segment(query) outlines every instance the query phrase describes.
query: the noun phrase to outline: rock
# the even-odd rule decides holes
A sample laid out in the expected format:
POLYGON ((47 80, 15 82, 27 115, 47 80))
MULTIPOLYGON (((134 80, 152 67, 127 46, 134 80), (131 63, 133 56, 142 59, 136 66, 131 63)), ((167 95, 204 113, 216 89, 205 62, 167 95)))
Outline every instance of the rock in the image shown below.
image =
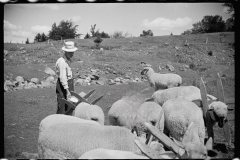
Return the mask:
POLYGON ((183 64, 183 67, 189 69, 189 65, 183 64))
POLYGON ((55 71, 50 68, 51 67, 46 67, 44 71, 45 73, 50 75, 53 76, 55 75, 55 71))
POLYGON ((16 78, 16 82, 17 81, 20 83, 24 83, 24 78, 20 76, 17 76, 16 78))
POLYGON ((126 79, 130 79, 130 76, 126 75, 125 77, 126 79))
POLYGON ((108 81, 109 86, 110 85, 116 84, 116 82, 114 80, 110 79, 108 81))
POLYGON ((115 81, 116 82, 120 82, 121 81, 120 78, 116 78, 115 81))
POLYGON ((37 78, 32 78, 30 81, 33 83, 38 84, 39 83, 39 79, 37 78))
POLYGON ((83 97, 87 94, 85 92, 81 92, 80 91, 79 96, 83 97))
POLYGON ((16 136, 12 134, 12 135, 7 136, 8 139, 11 138, 17 137, 16 136))
POLYGON ((105 84, 104 81, 99 80, 95 82, 100 85, 104 85, 105 84))
POLYGON ((140 79, 139 78, 135 78, 135 81, 140 81, 140 79))
POLYGON ((82 85, 85 83, 84 80, 85 79, 77 79, 75 82, 74 86, 75 84, 75 86, 82 85))
POLYGON ((7 56, 9 52, 6 50, 4 50, 4 56, 7 56))
POLYGON ((22 152, 21 155, 28 159, 38 159, 38 153, 34 153, 22 152))
POLYGON ((173 72, 174 71, 174 67, 172 65, 168 64, 167 63, 166 68, 167 68, 171 71, 173 72))
POLYGON ((35 88, 39 88, 34 84, 36 83, 30 82, 29 81, 28 86, 30 89, 35 88))
POLYGON ((46 78, 45 81, 48 82, 54 83, 55 78, 52 76, 50 76, 46 78))
POLYGON ((84 80, 84 84, 85 82, 86 84, 91 82, 91 78, 89 77, 88 77, 84 80))
POLYGON ((41 84, 43 88, 50 88, 54 86, 51 82, 47 81, 41 81, 41 84))

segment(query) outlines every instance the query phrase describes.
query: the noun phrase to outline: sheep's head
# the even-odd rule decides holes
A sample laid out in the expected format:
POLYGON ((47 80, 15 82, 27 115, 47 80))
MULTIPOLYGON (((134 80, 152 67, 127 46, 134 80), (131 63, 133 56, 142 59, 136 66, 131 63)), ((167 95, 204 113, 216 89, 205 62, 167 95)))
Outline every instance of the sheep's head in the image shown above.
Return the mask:
POLYGON ((150 67, 143 67, 145 68, 141 71, 141 75, 146 75, 149 71, 154 72, 152 68, 150 67))
POLYGON ((212 102, 209 106, 209 111, 213 111, 214 117, 211 118, 216 121, 217 123, 218 121, 218 126, 221 128, 223 128, 223 126, 225 122, 227 119, 228 110, 228 106, 224 103, 220 101, 215 101, 217 102, 212 102))
POLYGON ((185 154, 180 158, 186 158, 195 159, 195 158, 206 159, 210 157, 208 156, 213 157, 217 155, 217 153, 213 151, 212 150, 212 138, 210 137, 206 143, 205 145, 201 143, 199 138, 198 133, 197 126, 193 126, 193 122, 189 125, 187 130, 184 135, 182 142, 180 142, 176 140, 173 138, 174 141, 177 145, 185 150, 185 154))

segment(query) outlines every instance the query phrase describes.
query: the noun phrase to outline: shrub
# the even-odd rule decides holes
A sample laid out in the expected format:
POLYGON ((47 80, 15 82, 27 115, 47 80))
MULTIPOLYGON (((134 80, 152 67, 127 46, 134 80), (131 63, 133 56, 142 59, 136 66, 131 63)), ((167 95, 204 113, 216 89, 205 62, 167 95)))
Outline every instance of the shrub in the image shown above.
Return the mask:
POLYGON ((193 63, 192 62, 189 66, 190 69, 195 70, 196 69, 196 65, 193 63))

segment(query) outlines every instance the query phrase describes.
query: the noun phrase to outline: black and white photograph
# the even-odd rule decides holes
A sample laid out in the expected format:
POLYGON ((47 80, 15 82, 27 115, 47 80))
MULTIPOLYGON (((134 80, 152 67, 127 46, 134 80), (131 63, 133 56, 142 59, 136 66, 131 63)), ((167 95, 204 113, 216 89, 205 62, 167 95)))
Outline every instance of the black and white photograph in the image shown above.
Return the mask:
POLYGON ((4 106, 4 135, 3 159, 138 159, 239 159, 239 154, 236 150, 235 134, 235 9, 237 4, 226 1, 212 2, 143 2, 118 0, 112 2, 93 0, 87 0, 83 3, 69 0, 60 0, 50 4, 45 1, 32 0, 24 3, 17 0, 2 0, 3 12, 4 106))

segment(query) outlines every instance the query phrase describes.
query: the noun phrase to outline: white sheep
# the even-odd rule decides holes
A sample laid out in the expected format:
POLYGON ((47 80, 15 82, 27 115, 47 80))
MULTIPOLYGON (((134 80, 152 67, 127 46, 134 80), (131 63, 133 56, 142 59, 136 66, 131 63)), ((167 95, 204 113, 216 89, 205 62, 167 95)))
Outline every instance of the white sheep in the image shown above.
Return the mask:
POLYGON ((81 119, 77 117, 70 116, 70 115, 57 114, 54 114, 50 115, 46 117, 40 122, 39 129, 39 133, 52 126, 57 124, 68 123, 84 123, 100 125, 98 122, 90 120, 81 119))
POLYGON ((145 67, 141 73, 141 75, 146 75, 149 82, 150 86, 154 88, 155 92, 156 91, 160 89, 165 89, 180 86, 182 83, 182 79, 179 75, 171 73, 163 74, 153 72, 155 71, 150 67, 145 67))
MULTIPOLYGON (((202 110, 194 103, 182 98, 175 98, 177 99, 172 99, 165 102, 162 107, 164 111, 165 124, 166 130, 168 130, 175 141, 178 145, 185 149, 188 155, 188 158, 207 158, 208 153, 211 153, 206 149, 210 149, 213 147, 206 147, 210 144, 212 144, 212 139, 209 139, 209 140, 204 147, 205 129, 202 110), (191 128, 190 130, 187 128, 191 128), (185 132, 188 131, 188 133, 185 132)), ((214 151, 211 152, 214 153, 214 151)))
POLYGON ((136 154, 132 152, 126 151, 117 150, 107 149, 99 148, 97 149, 91 150, 89 151, 84 153, 79 159, 149 159, 148 157, 141 155, 136 154))
MULTIPOLYGON (((153 101, 157 103, 162 106, 167 100, 171 99, 180 98, 184 98, 195 103, 200 107, 202 107, 201 104, 202 99, 201 98, 201 94, 200 89, 194 86, 181 86, 177 87, 174 87, 163 90, 158 90, 153 93, 152 97, 146 100, 147 101, 153 101)), ((208 97, 209 102, 216 101, 217 99, 217 98, 211 95, 207 94, 207 99, 208 97)))
POLYGON ((128 151, 136 153, 141 153, 141 152, 133 141, 139 139, 127 129, 123 127, 115 126, 107 126, 82 123, 72 123, 70 124, 58 124, 54 125, 43 131, 39 134, 38 145, 38 150, 39 158, 45 158, 50 159, 48 158, 61 159, 73 159, 78 158, 86 152, 94 149, 101 148, 128 151))
POLYGON ((137 93, 129 97, 128 96, 124 97, 121 99, 112 104, 111 108, 109 110, 108 114, 109 120, 109 124, 112 125, 119 126, 123 126, 129 129, 133 132, 136 131, 138 136, 139 136, 139 134, 137 130, 138 127, 142 127, 144 122, 144 120, 141 116, 137 114, 137 108, 144 102, 145 98, 145 96, 144 95, 140 93, 137 93))
POLYGON ((164 112, 165 127, 166 131, 169 131, 172 137, 179 141, 182 141, 183 136, 185 133, 190 123, 193 122, 197 128, 197 132, 198 138, 202 144, 204 144, 205 132, 205 128, 204 123, 202 110, 196 105, 194 103, 182 98, 178 98, 174 99, 171 99, 167 101, 163 104, 162 108, 164 112))
POLYGON ((221 128, 223 128, 224 122, 227 118, 228 112, 228 106, 224 103, 220 101, 214 101, 216 102, 212 102, 209 106, 209 109, 207 110, 211 111, 212 109, 215 114, 215 116, 216 117, 212 118, 212 123, 213 121, 212 126, 213 126, 217 123, 219 124, 217 125, 221 128))
POLYGON ((78 104, 72 114, 72 116, 88 120, 93 120, 98 122, 103 125, 104 125, 104 113, 101 107, 100 107, 96 105, 92 105, 85 102, 82 102, 78 104))
MULTIPOLYGON (((162 109, 162 107, 158 104, 154 102, 145 102, 141 104, 137 109, 137 111, 138 115, 139 115, 143 118, 145 122, 152 123, 150 124, 155 125, 157 122, 159 116, 162 109)), ((164 129, 164 114, 163 114, 160 121, 160 129, 159 129, 162 133, 164 129)))

